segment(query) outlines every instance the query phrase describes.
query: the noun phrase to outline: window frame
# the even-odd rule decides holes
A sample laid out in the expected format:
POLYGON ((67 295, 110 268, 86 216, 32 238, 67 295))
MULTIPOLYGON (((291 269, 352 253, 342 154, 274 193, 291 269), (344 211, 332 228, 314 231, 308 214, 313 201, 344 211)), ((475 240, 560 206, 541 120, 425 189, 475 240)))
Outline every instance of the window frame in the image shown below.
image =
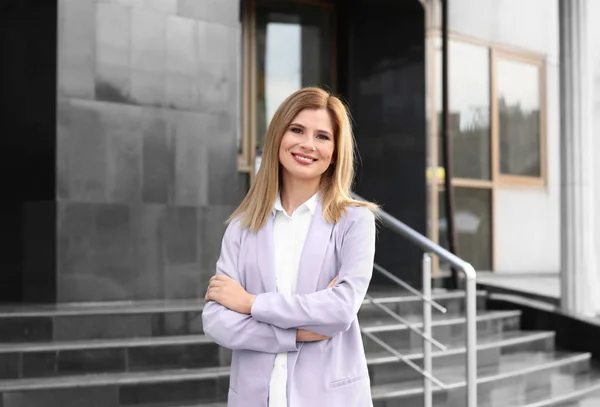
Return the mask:
MULTIPOLYGON (((430 178, 429 199, 430 212, 429 219, 429 238, 439 244, 440 238, 438 229, 440 209, 438 201, 438 192, 444 188, 444 179, 445 175, 442 158, 438 153, 440 128, 441 124, 437 117, 437 107, 441 102, 437 97, 437 87, 442 86, 438 79, 435 63, 429 63, 431 87, 427 90, 431 103, 429 108, 432 119, 430 123, 431 128, 428 132, 431 146, 429 151, 430 157, 429 159, 437 169, 442 171, 442 176, 434 176, 430 178)), ((490 262, 491 270, 495 270, 495 261, 496 257, 495 246, 494 220, 495 210, 494 204, 497 185, 497 178, 494 170, 493 141, 492 133, 494 120, 491 102, 492 96, 492 65, 491 55, 493 47, 491 43, 454 33, 449 31, 448 37, 449 41, 461 42, 486 48, 489 68, 489 79, 488 86, 490 101, 490 129, 489 134, 490 140, 490 179, 486 180, 482 179, 454 177, 450 180, 453 187, 490 190, 490 246, 490 262)), ((441 37, 442 32, 434 27, 428 34, 430 60, 434 62, 436 50, 434 45, 437 38, 441 37)), ((433 275, 440 275, 439 261, 436 257, 433 269, 433 275)))
POLYGON ((547 159, 546 108, 546 83, 545 60, 543 56, 532 53, 519 52, 496 48, 491 46, 490 72, 491 122, 492 168, 494 185, 504 187, 534 187, 545 188, 547 184, 547 159), (497 64, 498 60, 503 60, 523 63, 537 67, 539 74, 539 102, 540 106, 539 125, 540 176, 528 176, 502 173, 500 167, 500 138, 498 96, 498 80, 497 64))
MULTIPOLYGON (((447 38, 451 41, 463 42, 488 48, 489 62, 490 128, 491 180, 482 180, 454 177, 451 181, 452 187, 482 188, 491 190, 491 223, 490 227, 491 261, 492 272, 496 268, 495 203, 495 194, 498 189, 514 188, 525 189, 547 189, 548 184, 547 169, 547 99, 546 68, 547 58, 543 55, 513 46, 499 44, 450 31, 447 38), (540 109, 540 176, 536 177, 502 174, 500 170, 500 155, 499 122, 497 96, 497 79, 496 62, 499 58, 536 65, 539 69, 540 109)), ((445 173, 438 152, 438 136, 441 124, 437 119, 437 106, 440 102, 437 98, 437 87, 442 86, 438 81, 435 63, 435 40, 442 35, 441 28, 433 26, 427 30, 426 36, 427 46, 427 73, 429 80, 427 96, 430 102, 427 108, 429 117, 427 135, 429 141, 428 156, 428 171, 432 174, 428 178, 428 223, 428 237, 439 244, 439 233, 437 229, 439 217, 438 191, 443 187, 445 173), (442 176, 436 176, 440 173, 444 173, 442 176)), ((434 275, 439 275, 439 262, 434 260, 434 275)))
POLYGON ((255 20, 255 0, 246 0, 241 2, 240 6, 242 39, 241 60, 241 99, 242 99, 240 116, 241 124, 241 143, 242 151, 238 153, 238 171, 244 173, 249 173, 251 180, 253 177, 253 163, 255 155, 251 147, 255 142, 255 104, 252 99, 256 93, 256 73, 255 20))

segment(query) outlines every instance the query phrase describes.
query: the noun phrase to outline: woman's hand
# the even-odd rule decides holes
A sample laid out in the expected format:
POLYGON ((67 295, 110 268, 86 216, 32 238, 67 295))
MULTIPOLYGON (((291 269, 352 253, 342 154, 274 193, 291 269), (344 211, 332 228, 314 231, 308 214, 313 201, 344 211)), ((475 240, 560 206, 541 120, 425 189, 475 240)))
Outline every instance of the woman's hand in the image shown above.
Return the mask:
POLYGON ((330 339, 330 337, 313 332, 302 329, 297 329, 296 337, 296 341, 299 342, 312 342, 325 340, 330 339))
POLYGON ((252 305, 256 296, 248 293, 238 282, 224 275, 217 275, 210 278, 206 294, 204 298, 205 302, 214 301, 231 310, 243 314, 250 315, 252 305))

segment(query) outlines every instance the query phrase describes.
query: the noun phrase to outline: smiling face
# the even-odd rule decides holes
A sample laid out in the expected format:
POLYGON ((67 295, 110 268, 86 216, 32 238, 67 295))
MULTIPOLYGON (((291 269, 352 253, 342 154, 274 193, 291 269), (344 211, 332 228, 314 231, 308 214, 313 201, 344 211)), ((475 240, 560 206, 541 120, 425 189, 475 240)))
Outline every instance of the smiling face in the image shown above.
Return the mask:
POLYGON ((334 157, 335 146, 333 122, 327 109, 303 109, 290 123, 282 138, 279 150, 279 159, 282 169, 284 182, 288 180, 319 183, 322 175, 330 166, 334 157))

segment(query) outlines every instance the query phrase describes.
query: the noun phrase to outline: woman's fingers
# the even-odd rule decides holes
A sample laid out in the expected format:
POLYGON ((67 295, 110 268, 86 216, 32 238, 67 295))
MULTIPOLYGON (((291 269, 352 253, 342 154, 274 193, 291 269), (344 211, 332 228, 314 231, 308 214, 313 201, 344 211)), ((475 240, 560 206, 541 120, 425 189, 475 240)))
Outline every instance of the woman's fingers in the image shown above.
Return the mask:
POLYGON ((211 277, 209 281, 211 282, 216 281, 227 281, 232 280, 231 278, 225 275, 215 275, 211 277))
POLYGON ((222 287, 227 285, 227 282, 219 280, 215 280, 211 282, 210 281, 209 288, 211 288, 222 287))
POLYGON ((209 287, 217 287, 222 286, 228 283, 229 282, 233 281, 232 279, 226 276, 222 275, 216 275, 218 276, 213 276, 209 281, 209 287))
POLYGON ((224 275, 213 275, 209 280, 209 284, 206 292, 204 297, 204 301, 207 302, 211 301, 215 301, 214 294, 215 289, 225 286, 228 282, 233 280, 229 277, 224 275))
POLYGON ((218 291, 214 289, 209 289, 211 290, 207 291, 206 298, 210 301, 214 301, 219 302, 217 299, 218 295, 218 291))
POLYGON ((205 296, 205 300, 210 300, 215 301, 215 297, 218 293, 220 291, 220 287, 210 286, 207 289, 205 296))

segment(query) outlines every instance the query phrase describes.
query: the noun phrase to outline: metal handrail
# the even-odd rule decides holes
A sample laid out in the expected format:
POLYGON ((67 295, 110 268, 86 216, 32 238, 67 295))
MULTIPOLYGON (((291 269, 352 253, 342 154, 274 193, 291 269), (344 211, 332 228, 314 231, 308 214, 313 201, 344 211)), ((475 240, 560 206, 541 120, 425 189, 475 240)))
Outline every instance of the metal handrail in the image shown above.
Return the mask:
MULTIPOLYGON (((466 286, 466 324, 467 328, 466 343, 466 365, 467 403, 466 407, 477 407, 477 317, 476 313, 477 307, 476 276, 476 272, 472 265, 458 257, 386 212, 380 209, 378 213, 383 225, 400 235, 419 247, 426 253, 431 253, 436 255, 464 273, 466 286)), ((424 320, 425 336, 430 328, 430 321, 424 320)), ((364 201, 365 199, 356 194, 352 194, 355 199, 364 201)), ((424 387, 425 397, 427 401, 427 387, 424 387)), ((431 293, 426 293, 423 297, 428 298, 431 293)), ((427 263, 424 259, 424 270, 426 269, 427 263)), ((425 340, 424 345, 430 343, 425 340)))
MULTIPOLYGON (((422 283, 424 296, 431 296, 431 256, 426 253, 423 257, 423 268, 422 283)), ((425 341, 423 343, 423 368, 425 372, 433 372, 433 366, 431 344, 425 341)), ((424 377, 423 385, 424 407, 433 407, 433 396, 432 381, 424 377)), ((432 325, 431 321, 432 317, 431 312, 431 306, 423 302, 423 325, 425 334, 431 336, 432 334, 432 325)))
POLYGON ((422 333, 415 325, 410 323, 388 307, 379 303, 380 301, 367 294, 365 297, 365 302, 370 303, 382 310, 423 338, 423 369, 372 333, 361 328, 361 332, 393 355, 399 360, 405 363, 423 376, 424 380, 424 407, 432 407, 432 383, 436 384, 442 389, 448 389, 446 385, 432 374, 432 363, 431 344, 444 351, 448 348, 433 338, 431 326, 431 308, 435 303, 445 312, 445 308, 438 304, 429 297, 431 294, 431 261, 429 255, 425 253, 423 267, 423 276, 424 296, 411 286, 389 272, 379 265, 373 268, 381 272, 393 281, 404 287, 410 287, 409 291, 417 293, 417 297, 422 300, 424 320, 422 333), (428 263, 425 259, 429 259, 428 263))
POLYGON ((381 304, 377 303, 375 299, 369 295, 366 295, 367 302, 372 304, 386 313, 394 319, 399 322, 406 325, 407 327, 425 340, 429 342, 435 346, 439 349, 443 351, 447 350, 446 346, 442 344, 430 335, 429 336, 422 332, 415 326, 416 324, 411 323, 392 310, 388 307, 381 304))
POLYGON ((423 301, 428 303, 443 313, 447 313, 447 309, 435 301, 427 298, 423 295, 416 289, 398 277, 394 275, 379 265, 375 263, 374 265, 374 269, 404 288, 409 291, 423 301))
POLYGON ((368 332, 363 332, 364 335, 368 337, 388 351, 398 358, 400 360, 404 362, 432 382, 439 386, 440 388, 445 389, 446 385, 427 371, 422 369, 404 355, 399 352, 373 334, 368 332))

